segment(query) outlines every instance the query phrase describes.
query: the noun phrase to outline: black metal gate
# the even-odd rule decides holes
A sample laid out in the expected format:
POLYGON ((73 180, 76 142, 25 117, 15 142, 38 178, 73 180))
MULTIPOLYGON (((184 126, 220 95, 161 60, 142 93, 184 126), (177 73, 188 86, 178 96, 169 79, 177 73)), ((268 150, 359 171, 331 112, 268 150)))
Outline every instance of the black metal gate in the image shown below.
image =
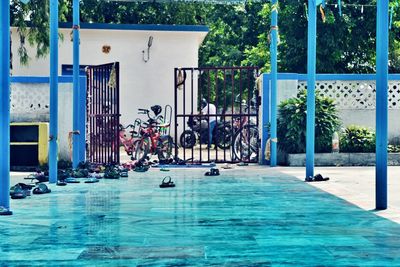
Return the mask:
POLYGON ((201 163, 212 162, 226 163, 243 162, 258 163, 260 141, 258 131, 259 121, 258 114, 260 102, 259 93, 256 86, 256 80, 258 73, 258 67, 214 67, 210 68, 175 68, 175 156, 186 161, 201 163), (210 142, 209 129, 213 129, 210 142))
POLYGON ((88 67, 86 72, 87 76, 87 156, 88 160, 92 163, 98 164, 115 163, 119 163, 120 159, 119 150, 119 119, 120 115, 119 106, 119 62, 101 65, 88 67))

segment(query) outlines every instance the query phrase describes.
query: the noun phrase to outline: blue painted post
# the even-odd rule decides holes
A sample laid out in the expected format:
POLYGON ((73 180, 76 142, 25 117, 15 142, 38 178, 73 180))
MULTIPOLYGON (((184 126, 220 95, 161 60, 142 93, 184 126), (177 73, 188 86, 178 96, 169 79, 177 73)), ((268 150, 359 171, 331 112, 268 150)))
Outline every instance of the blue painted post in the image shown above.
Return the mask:
MULTIPOLYGON (((262 85, 263 86, 262 91, 262 115, 262 119, 261 123, 262 127, 262 132, 261 149, 260 164, 266 166, 267 162, 264 156, 265 151, 267 143, 267 139, 270 138, 269 134, 267 130, 267 127, 270 123, 270 75, 266 74, 263 74, 262 85)), ((270 159, 268 163, 270 164, 270 159)))
POLYGON ((271 120, 270 137, 271 151, 270 166, 274 168, 277 164, 277 67, 277 60, 278 24, 278 0, 272 0, 271 26, 270 33, 271 31, 271 42, 270 46, 271 62, 271 120))
POLYGON ((57 175, 58 169, 57 165, 58 157, 58 0, 51 0, 50 3, 50 131, 49 154, 49 183, 56 183, 57 179, 57 175))
POLYGON ((85 161, 86 147, 86 76, 80 76, 80 88, 84 88, 80 91, 79 95, 80 99, 79 100, 79 130, 80 134, 79 147, 79 162, 84 161, 85 161))
POLYGON ((382 210, 387 208, 387 166, 388 156, 387 152, 388 130, 388 37, 389 21, 388 17, 389 11, 389 7, 388 0, 377 0, 377 35, 376 48, 377 54, 376 63, 377 67, 376 84, 376 168, 375 172, 376 178, 376 210, 382 210))
POLYGON ((315 91, 316 69, 316 33, 317 29, 316 12, 316 5, 315 0, 308 0, 308 46, 307 69, 307 115, 306 138, 306 180, 314 176, 314 161, 315 139, 315 91))
POLYGON ((0 149, 1 153, 0 168, 0 215, 11 215, 9 195, 10 179, 10 2, 6 0, 1 1, 0 16, 0 90, 0 149))
POLYGON ((81 134, 77 134, 79 130, 80 112, 79 103, 80 105, 80 76, 79 78, 80 72, 80 61, 79 63, 80 55, 79 47, 80 39, 79 31, 80 25, 80 11, 79 0, 73 0, 73 134, 73 167, 77 167, 80 160, 80 150, 79 146, 81 138, 86 138, 81 134))

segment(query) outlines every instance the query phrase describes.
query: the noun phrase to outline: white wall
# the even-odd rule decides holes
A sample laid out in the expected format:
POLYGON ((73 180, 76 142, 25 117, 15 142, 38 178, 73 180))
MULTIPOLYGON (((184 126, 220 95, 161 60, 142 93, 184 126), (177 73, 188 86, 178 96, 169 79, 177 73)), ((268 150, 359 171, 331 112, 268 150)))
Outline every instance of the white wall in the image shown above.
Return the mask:
MULTIPOLYGON (((105 30, 81 29, 81 54, 80 61, 81 65, 94 65, 119 61, 120 65, 120 102, 121 122, 125 124, 132 123, 137 116, 137 108, 147 108, 157 103, 163 107, 167 104, 174 105, 174 67, 198 67, 198 49, 207 32, 140 31, 136 30, 105 30), (153 42, 150 51, 150 59, 146 64, 142 59, 142 51, 147 50, 148 36, 153 36, 153 42), (102 45, 111 45, 111 50, 109 54, 103 54, 102 45)), ((49 76, 49 58, 35 59, 35 48, 27 47, 32 59, 28 66, 20 66, 17 50, 19 42, 15 27, 12 32, 13 45, 12 49, 13 55, 13 76, 49 76)), ((60 29, 65 41, 59 43, 59 53, 60 75, 62 64, 72 64, 72 43, 70 39, 70 29, 60 29)))
MULTIPOLYGON (((11 97, 10 118, 11 122, 49 122, 50 112, 49 108, 50 104, 49 83, 11 83, 11 97)), ((58 137, 59 145, 59 160, 70 160, 70 152, 68 138, 69 131, 72 131, 73 115, 72 107, 73 87, 71 83, 59 83, 59 100, 58 117, 59 125, 58 129, 59 133, 58 137)))

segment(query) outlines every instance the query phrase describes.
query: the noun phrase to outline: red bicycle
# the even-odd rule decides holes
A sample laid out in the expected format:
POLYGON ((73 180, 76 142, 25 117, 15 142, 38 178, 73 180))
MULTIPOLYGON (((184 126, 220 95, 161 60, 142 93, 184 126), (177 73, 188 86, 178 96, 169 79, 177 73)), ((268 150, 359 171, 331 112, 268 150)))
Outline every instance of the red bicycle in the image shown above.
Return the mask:
POLYGON ((146 109, 139 109, 139 114, 145 114, 149 117, 147 123, 143 123, 143 126, 140 132, 141 137, 135 143, 134 152, 135 150, 135 155, 132 159, 140 160, 144 160, 150 154, 157 155, 160 162, 161 161, 166 160, 170 158, 172 154, 173 140, 171 136, 163 134, 170 125, 171 124, 163 122, 163 116, 159 115, 161 112, 161 108, 158 106, 153 106, 151 108, 155 115, 155 117, 150 117, 150 111, 146 109))
POLYGON ((132 157, 135 146, 135 142, 139 141, 139 136, 138 131, 140 131, 142 123, 140 119, 136 119, 133 125, 131 124, 130 124, 125 127, 124 126, 120 124, 119 127, 119 135, 120 145, 122 145, 127 154, 128 155, 132 157), (136 130, 136 127, 138 127, 138 130, 136 130))

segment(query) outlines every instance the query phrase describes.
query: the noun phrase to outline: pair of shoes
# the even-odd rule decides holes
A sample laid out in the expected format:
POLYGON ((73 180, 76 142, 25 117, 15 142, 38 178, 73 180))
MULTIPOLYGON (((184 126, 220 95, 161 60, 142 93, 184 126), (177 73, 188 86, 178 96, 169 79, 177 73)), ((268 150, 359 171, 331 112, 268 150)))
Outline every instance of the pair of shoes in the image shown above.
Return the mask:
POLYGON ((164 188, 175 187, 175 185, 170 176, 166 176, 162 181, 162 182, 159 186, 160 188, 164 188))
POLYGON ((245 162, 241 162, 237 163, 237 166, 248 166, 249 164, 245 162))
POLYGON ((206 176, 218 176, 220 175, 219 170, 220 169, 215 168, 211 168, 210 171, 206 172, 205 175, 206 176))
POLYGON ((324 177, 320 174, 315 175, 314 177, 310 176, 305 179, 306 182, 312 182, 327 181, 331 178, 327 177, 324 177))
POLYGON ((33 194, 43 194, 50 193, 51 191, 45 184, 41 183, 37 185, 38 186, 33 189, 33 194))

